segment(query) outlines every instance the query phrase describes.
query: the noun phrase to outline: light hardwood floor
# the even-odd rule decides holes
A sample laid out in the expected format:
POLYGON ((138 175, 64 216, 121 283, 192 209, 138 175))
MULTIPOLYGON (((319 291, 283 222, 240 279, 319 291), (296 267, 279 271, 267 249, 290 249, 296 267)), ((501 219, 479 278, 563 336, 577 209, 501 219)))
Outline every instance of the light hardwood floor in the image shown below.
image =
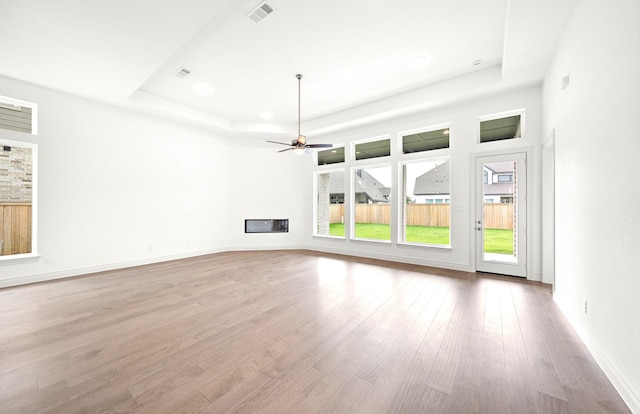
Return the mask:
POLYGON ((549 286, 520 280, 300 251, 232 252, 101 273, 77 278, 0 290, 0 413, 259 413, 532 413, 551 414, 626 413, 630 412, 552 301, 549 286))

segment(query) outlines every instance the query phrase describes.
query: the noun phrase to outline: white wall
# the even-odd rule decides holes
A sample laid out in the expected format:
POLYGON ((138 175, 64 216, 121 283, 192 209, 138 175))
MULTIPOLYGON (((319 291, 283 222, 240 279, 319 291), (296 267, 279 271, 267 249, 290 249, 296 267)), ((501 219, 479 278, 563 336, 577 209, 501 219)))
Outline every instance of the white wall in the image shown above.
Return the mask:
POLYGON ((225 242, 229 250, 266 249, 301 248, 304 234, 310 231, 305 222, 309 206, 303 203, 302 198, 308 184, 305 167, 314 159, 309 154, 297 155, 289 151, 282 153, 276 152, 287 147, 265 142, 264 138, 229 138, 229 172, 231 179, 227 199, 229 210, 227 220, 228 229, 225 242), (289 233, 244 234, 244 219, 289 219, 289 233))
POLYGON ((543 94, 545 136, 555 130, 556 224, 556 285, 555 298, 598 361, 634 412, 640 412, 640 228, 640 187, 637 173, 640 150, 640 3, 636 0, 617 0, 613 1, 583 0, 576 8, 545 80, 543 94), (561 91, 562 77, 570 75, 569 87, 561 91), (583 300, 588 300, 588 314, 583 311, 583 300))
POLYGON ((8 131, 0 131, 0 138, 36 143, 39 151, 38 176, 38 248, 39 258, 0 262, 0 286, 59 277, 221 250, 226 243, 225 235, 228 206, 226 199, 228 186, 227 139, 120 108, 84 99, 0 77, 0 94, 39 104, 39 132, 37 136, 8 131))
MULTIPOLYGON (((470 271, 475 270, 474 243, 472 227, 475 215, 472 193, 474 189, 472 173, 473 155, 482 153, 508 151, 533 147, 529 180, 531 184, 531 201, 529 215, 530 244, 529 249, 529 279, 549 281, 541 273, 540 161, 540 151, 542 140, 541 88, 535 87, 462 104, 320 137, 313 137, 313 142, 347 143, 368 138, 389 135, 392 140, 392 152, 399 132, 447 123, 451 124, 451 138, 450 149, 402 157, 398 155, 377 159, 382 163, 391 161, 395 165, 400 159, 446 155, 451 155, 451 249, 433 248, 350 240, 339 240, 323 237, 312 237, 313 215, 309 214, 307 218, 308 233, 305 242, 311 249, 421 264, 470 271), (479 117, 525 107, 525 130, 523 138, 479 144, 479 117)), ((306 165, 309 171, 305 195, 306 210, 311 213, 313 202, 311 165, 306 165)), ((336 164, 317 168, 336 169, 336 164)), ((347 168, 356 165, 353 161, 346 161, 347 168)))

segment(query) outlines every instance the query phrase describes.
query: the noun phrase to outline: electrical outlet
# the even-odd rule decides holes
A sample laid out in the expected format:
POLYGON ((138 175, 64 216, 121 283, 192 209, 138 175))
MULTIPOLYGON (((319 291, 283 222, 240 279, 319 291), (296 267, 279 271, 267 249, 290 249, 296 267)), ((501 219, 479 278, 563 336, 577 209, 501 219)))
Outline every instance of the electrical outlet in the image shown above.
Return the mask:
POLYGON ((583 302, 583 310, 586 315, 588 311, 588 301, 585 299, 583 302))

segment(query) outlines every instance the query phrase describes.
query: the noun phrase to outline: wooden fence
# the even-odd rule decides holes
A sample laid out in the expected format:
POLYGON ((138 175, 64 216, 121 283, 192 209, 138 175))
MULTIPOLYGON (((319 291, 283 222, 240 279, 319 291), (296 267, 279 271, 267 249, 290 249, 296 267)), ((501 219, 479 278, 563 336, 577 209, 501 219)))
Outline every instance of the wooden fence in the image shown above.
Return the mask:
MULTIPOLYGON (((448 227, 450 224, 450 205, 444 204, 406 204, 406 225, 429 226, 448 227)), ((492 203, 484 205, 485 209, 484 227, 498 229, 513 229, 513 225, 514 213, 513 204, 507 203, 492 203)), ((357 204, 355 211, 355 223, 389 224, 390 214, 390 204, 357 204)), ((330 207, 330 223, 339 223, 343 221, 344 217, 344 204, 332 204, 330 207)))
POLYGON ((23 203, 8 203, 0 202, 0 238, 1 244, 0 255, 7 255, 31 253, 32 239, 32 211, 31 204, 23 203))
POLYGON ((492 229, 505 229, 514 230, 514 203, 484 203, 484 227, 492 229))

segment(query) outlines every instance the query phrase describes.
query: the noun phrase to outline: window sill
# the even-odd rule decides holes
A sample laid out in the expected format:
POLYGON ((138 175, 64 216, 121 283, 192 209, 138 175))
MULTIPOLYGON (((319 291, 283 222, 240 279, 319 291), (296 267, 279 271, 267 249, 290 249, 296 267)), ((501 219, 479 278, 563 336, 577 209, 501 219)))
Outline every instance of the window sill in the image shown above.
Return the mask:
POLYGON ((374 239, 360 238, 351 238, 350 240, 358 242, 368 242, 384 244, 391 244, 391 240, 374 239))
POLYGON ((398 245, 400 246, 415 247, 433 249, 440 250, 451 251, 452 249, 451 245, 443 245, 427 244, 419 243, 403 242, 399 242, 398 245))
POLYGON ((39 259, 40 255, 36 253, 30 253, 26 254, 18 254, 12 255, 0 256, 0 264, 3 263, 11 263, 23 261, 35 261, 39 259))
POLYGON ((324 235, 316 234, 312 237, 327 239, 341 240, 345 240, 345 237, 343 236, 338 236, 324 235))

